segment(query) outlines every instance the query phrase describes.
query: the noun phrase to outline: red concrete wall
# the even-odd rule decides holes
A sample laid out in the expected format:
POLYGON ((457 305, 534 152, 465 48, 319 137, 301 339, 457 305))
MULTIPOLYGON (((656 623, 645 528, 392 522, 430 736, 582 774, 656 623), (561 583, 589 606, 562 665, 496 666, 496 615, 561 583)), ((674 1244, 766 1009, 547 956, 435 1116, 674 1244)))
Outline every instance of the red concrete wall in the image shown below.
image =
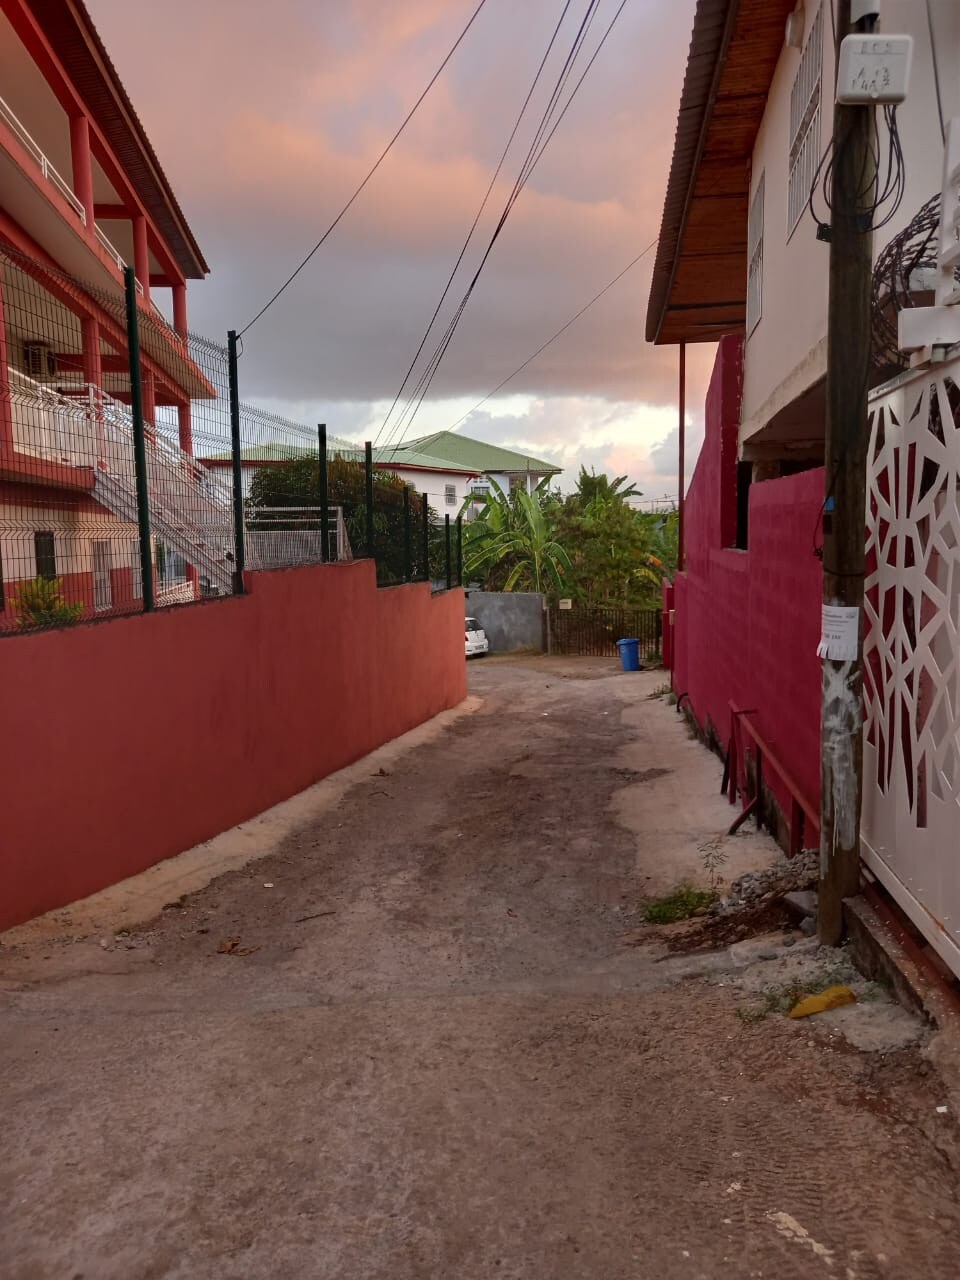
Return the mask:
MULTIPOLYGON (((821 596, 821 567, 813 549, 825 484, 822 467, 793 476, 752 484, 749 497, 748 550, 730 548, 736 533, 736 456, 741 384, 741 342, 728 336, 720 344, 705 407, 705 440, 686 498, 686 571, 678 576, 674 587, 673 688, 689 695, 690 707, 701 727, 711 726, 725 748, 731 733, 730 702, 753 713, 750 719, 794 778, 805 798, 816 808, 819 803, 819 727, 821 667, 817 657, 821 596)), ((782 805, 786 805, 787 792, 769 780, 782 805)))
POLYGON ((168 858, 279 802, 465 698, 464 599, 460 589, 433 596, 426 584, 377 590, 371 561, 253 574, 251 594, 0 641, 4 689, 4 729, 0 749, 4 797, 0 855, 0 929, 84 896, 168 858))

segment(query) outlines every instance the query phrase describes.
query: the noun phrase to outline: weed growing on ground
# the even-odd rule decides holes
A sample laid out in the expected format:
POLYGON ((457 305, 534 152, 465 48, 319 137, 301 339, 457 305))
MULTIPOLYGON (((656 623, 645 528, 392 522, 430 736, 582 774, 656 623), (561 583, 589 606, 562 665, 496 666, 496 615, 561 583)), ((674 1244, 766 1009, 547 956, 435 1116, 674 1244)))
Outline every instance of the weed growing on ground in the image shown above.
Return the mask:
POLYGON ((688 918, 712 904, 717 895, 714 890, 701 890, 688 883, 682 883, 669 893, 658 898, 649 900, 643 907, 643 917, 648 923, 667 924, 688 918))
POLYGON ((647 700, 655 699, 659 699, 667 696, 671 694, 672 690, 669 683, 664 683, 659 685, 647 695, 647 700))
POLYGON ((709 877, 710 887, 716 897, 719 892, 719 888, 722 881, 722 869, 727 860, 728 854, 723 847, 723 835, 718 835, 704 842, 697 848, 701 856, 704 868, 709 877))
MULTIPOLYGON (((737 1015, 743 1023, 755 1023, 763 1020, 772 1014, 787 1015, 805 997, 815 995, 833 986, 848 985, 857 975, 848 958, 844 956, 837 961, 822 965, 804 979, 795 978, 784 984, 768 986, 761 990, 755 1003, 737 1008, 737 1015)), ((880 983, 870 982, 856 995, 859 1002, 879 1001, 888 998, 880 983)))

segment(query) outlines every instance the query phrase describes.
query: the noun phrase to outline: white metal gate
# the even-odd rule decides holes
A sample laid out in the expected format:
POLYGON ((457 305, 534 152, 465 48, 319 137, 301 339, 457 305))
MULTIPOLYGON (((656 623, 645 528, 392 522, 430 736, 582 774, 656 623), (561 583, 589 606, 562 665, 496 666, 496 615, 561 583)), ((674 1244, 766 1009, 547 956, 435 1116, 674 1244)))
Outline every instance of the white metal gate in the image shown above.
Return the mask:
POLYGON ((864 790, 862 832, 864 861, 953 970, 960 976, 960 354, 946 362, 909 373, 878 389, 871 398, 871 440, 868 467, 866 630, 864 653, 864 790))

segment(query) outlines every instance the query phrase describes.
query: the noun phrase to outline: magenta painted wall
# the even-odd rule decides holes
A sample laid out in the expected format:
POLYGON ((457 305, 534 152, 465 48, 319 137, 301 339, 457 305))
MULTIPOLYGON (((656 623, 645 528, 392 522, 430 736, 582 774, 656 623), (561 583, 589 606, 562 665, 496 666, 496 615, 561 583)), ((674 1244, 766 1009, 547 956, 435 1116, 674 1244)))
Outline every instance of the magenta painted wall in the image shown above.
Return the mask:
MULTIPOLYGON (((753 713, 751 719, 814 808, 819 804, 819 724, 821 667, 816 652, 819 637, 821 566, 813 551, 824 487, 823 468, 750 486, 748 551, 731 548, 736 534, 736 457, 742 372, 740 338, 730 337, 721 340, 705 407, 705 440, 686 498, 686 571, 678 576, 674 590, 673 689, 689 694, 691 709, 702 727, 712 725, 725 748, 731 731, 730 701, 753 713)), ((783 788, 773 786, 783 805, 787 799, 783 788)))
POLYGON ((464 597, 460 589, 433 596, 426 584, 377 590, 371 561, 252 575, 252 594, 0 641, 4 689, 4 727, 0 756, 4 794, 0 875, 0 929, 84 896, 170 857, 281 801, 465 698, 464 597))

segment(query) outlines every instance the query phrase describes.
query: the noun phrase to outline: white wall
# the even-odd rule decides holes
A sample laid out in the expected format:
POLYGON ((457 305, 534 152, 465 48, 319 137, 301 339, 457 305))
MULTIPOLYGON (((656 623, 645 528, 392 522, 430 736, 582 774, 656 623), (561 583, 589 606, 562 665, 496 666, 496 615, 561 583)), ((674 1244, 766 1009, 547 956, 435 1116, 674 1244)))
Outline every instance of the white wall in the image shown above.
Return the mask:
POLYGON ((57 577, 92 572, 93 558, 92 545, 94 541, 110 541, 112 569, 139 564, 138 526, 113 516, 109 512, 79 511, 66 505, 62 508, 52 508, 0 503, 0 560, 4 582, 30 580, 37 576, 34 535, 37 531, 53 532, 57 577))
POLYGON ((429 505, 441 516, 448 513, 455 518, 470 492, 473 477, 461 472, 449 472, 433 471, 397 466, 391 463, 390 470, 399 476, 407 484, 421 494, 427 495, 429 505), (453 486, 454 499, 451 503, 447 501, 446 492, 447 486, 453 486))
MULTIPOLYGON (((782 408, 824 375, 829 245, 817 240, 809 212, 805 213, 788 241, 787 209, 790 94, 802 50, 783 47, 753 154, 751 198, 762 173, 765 177, 762 315, 745 348, 741 438, 744 442, 782 408)), ((881 30, 913 35, 914 57, 909 98, 897 111, 906 162, 906 193, 896 220, 874 236, 875 257, 941 185, 942 153, 925 4, 917 0, 883 0, 881 30)), ((960 114, 960 4, 955 0, 932 0, 945 118, 960 114)), ((825 9, 821 111, 821 154, 830 139, 835 61, 828 0, 822 0, 825 9)), ((808 0, 805 37, 818 8, 808 0)), ((881 124, 881 143, 887 136, 881 124)))

